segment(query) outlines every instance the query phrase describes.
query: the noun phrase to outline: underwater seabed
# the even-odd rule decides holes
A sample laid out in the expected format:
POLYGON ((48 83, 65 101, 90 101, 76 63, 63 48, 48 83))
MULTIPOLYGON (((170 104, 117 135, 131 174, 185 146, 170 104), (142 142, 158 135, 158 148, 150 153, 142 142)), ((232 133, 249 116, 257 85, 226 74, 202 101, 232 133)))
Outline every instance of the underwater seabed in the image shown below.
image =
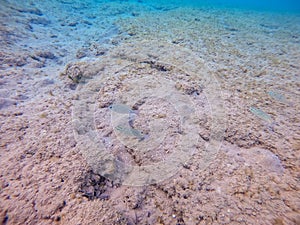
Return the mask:
POLYGON ((237 1, 222 1, 222 6, 216 5, 216 1, 190 1, 183 6, 181 1, 103 1, 99 0, 79 1, 62 0, 25 2, 6 0, 0 3, 0 125, 0 220, 4 224, 244 224, 300 224, 298 198, 299 196, 300 104, 299 100, 300 42, 300 16, 295 5, 293 13, 288 10, 293 1, 274 10, 262 2, 250 7, 237 1))

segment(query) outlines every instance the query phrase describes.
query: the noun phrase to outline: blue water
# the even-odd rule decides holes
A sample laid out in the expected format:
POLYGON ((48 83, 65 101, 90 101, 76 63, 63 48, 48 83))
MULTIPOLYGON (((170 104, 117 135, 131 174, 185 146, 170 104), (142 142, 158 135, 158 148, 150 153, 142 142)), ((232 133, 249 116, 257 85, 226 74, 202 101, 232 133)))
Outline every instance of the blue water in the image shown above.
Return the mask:
POLYGON ((184 0, 186 1, 176 0, 165 1, 157 0, 136 0, 139 2, 149 4, 170 4, 176 7, 188 6, 199 7, 207 6, 219 8, 233 8, 247 10, 269 11, 284 12, 293 12, 300 13, 300 0, 184 0))

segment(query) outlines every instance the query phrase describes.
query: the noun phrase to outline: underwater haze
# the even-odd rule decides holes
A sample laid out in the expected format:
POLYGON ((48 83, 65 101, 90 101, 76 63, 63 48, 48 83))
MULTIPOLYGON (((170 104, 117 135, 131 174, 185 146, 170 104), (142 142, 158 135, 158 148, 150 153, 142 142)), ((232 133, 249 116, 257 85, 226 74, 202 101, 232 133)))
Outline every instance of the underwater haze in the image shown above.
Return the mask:
POLYGON ((287 1, 279 0, 243 0, 192 0, 188 0, 186 1, 174 1, 174 5, 178 4, 187 5, 201 6, 206 5, 216 7, 237 8, 248 10, 274 11, 297 12, 299 13, 300 7, 300 2, 296 0, 285 0, 287 1))
POLYGON ((300 2, 296 0, 285 0, 287 1, 281 0, 239 0, 188 0, 184 1, 176 0, 165 1, 161 1, 153 0, 155 1, 147 0, 143 1, 138 1, 150 4, 156 3, 161 4, 171 4, 175 6, 192 6, 196 7, 207 6, 216 7, 223 8, 221 7, 228 8, 234 8, 248 10, 272 11, 285 12, 291 12, 300 13, 300 2))

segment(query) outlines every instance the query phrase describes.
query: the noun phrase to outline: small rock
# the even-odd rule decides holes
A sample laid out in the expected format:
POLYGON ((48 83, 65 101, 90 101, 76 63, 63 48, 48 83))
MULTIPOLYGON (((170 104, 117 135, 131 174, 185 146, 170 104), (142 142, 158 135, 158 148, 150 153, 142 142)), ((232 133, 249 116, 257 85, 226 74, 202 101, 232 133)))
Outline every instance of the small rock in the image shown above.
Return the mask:
POLYGON ((36 62, 32 63, 32 67, 37 68, 41 68, 45 67, 45 62, 41 61, 42 62, 36 62))
POLYGON ((43 87, 54 84, 55 83, 53 79, 47 79, 49 78, 42 80, 40 83, 42 87, 43 87))
POLYGON ((86 57, 86 50, 84 49, 79 49, 76 54, 76 58, 80 59, 84 57, 86 57))
POLYGON ((83 23, 88 25, 92 25, 92 23, 86 20, 84 20, 83 23))
POLYGON ((99 197, 100 200, 108 200, 110 196, 108 194, 104 193, 102 193, 99 197))
POLYGON ((22 57, 18 59, 16 59, 15 64, 15 65, 20 67, 26 65, 27 64, 27 60, 23 57, 22 57))
POLYGON ((14 99, 22 101, 25 100, 29 99, 29 97, 25 95, 21 94, 18 94, 14 99))
POLYGON ((68 23, 68 26, 75 27, 78 23, 79 22, 74 22, 76 21, 68 23))
POLYGON ((36 55, 42 58, 49 59, 55 59, 56 57, 52 52, 48 51, 40 51, 36 53, 36 55))
POLYGON ((50 38, 56 38, 59 37, 55 34, 52 34, 51 33, 50 38))
POLYGON ((30 23, 40 25, 46 26, 50 24, 51 22, 50 20, 43 18, 31 18, 29 21, 30 23))
POLYGON ((34 14, 35 15, 42 16, 43 14, 41 10, 37 8, 20 8, 22 9, 17 9, 17 11, 24 13, 34 14))

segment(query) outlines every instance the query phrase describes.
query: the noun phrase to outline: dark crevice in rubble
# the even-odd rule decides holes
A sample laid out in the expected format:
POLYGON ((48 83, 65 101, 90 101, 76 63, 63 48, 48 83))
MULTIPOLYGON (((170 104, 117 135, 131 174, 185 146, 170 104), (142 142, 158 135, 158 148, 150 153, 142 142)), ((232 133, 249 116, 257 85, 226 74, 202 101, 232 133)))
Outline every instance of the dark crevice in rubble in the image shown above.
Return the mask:
POLYGON ((150 65, 150 67, 155 69, 159 71, 165 72, 173 70, 172 69, 172 67, 167 65, 164 65, 158 62, 150 60, 150 61, 147 60, 140 63, 145 63, 150 65))
POLYGON ((83 179, 79 189, 79 193, 80 193, 89 200, 93 200, 97 199, 104 200, 108 200, 110 197, 108 190, 114 186, 113 183, 106 178, 100 175, 96 174, 91 170, 89 171, 88 171, 83 179))

